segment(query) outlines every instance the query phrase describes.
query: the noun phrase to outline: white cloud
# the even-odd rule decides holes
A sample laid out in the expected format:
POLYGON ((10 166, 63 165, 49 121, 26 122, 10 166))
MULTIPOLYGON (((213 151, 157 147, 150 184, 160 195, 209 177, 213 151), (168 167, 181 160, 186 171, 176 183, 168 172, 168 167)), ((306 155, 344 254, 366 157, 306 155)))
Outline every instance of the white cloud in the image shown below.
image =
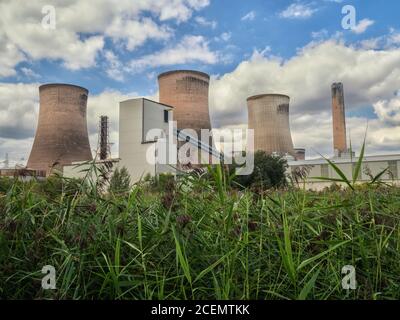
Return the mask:
POLYGON ((16 74, 14 67, 19 63, 25 60, 25 56, 19 51, 16 45, 10 42, 2 30, 0 28, 0 77, 12 76, 16 74))
POLYGON ((392 99, 380 100, 373 105, 376 114, 380 120, 394 126, 400 126, 400 97, 396 97, 392 99))
POLYGON ((154 21, 149 18, 145 18, 138 20, 128 20, 116 17, 110 26, 106 30, 106 35, 111 37, 115 40, 123 41, 126 45, 126 48, 131 51, 144 44, 148 39, 157 40, 165 40, 169 39, 172 35, 172 31, 168 27, 164 26, 158 26, 154 21))
POLYGON ((0 83, 0 138, 4 138, 23 139, 32 137, 34 132, 34 125, 35 125, 38 113, 38 105, 39 100, 38 95, 38 84, 16 84, 0 83))
POLYGON ((311 33, 311 37, 318 40, 327 38, 329 34, 328 30, 324 29, 320 29, 322 30, 316 31, 311 33))
MULTIPOLYGON (((59 24, 55 30, 44 29, 41 24, 42 17, 41 10, 44 1, 31 2, 22 4, 20 0, 15 1, 4 1, 0 3, 0 9, 2 16, 0 26, 6 39, 10 46, 14 46, 19 49, 19 52, 34 60, 38 60, 44 58, 56 60, 61 59, 66 67, 74 70, 94 66, 97 52, 103 48, 104 42, 102 35, 95 35, 82 38, 78 34, 71 30, 64 28, 59 24)), ((62 15, 62 8, 56 10, 58 16, 62 15)))
POLYGON ((251 11, 245 15, 241 18, 241 21, 250 21, 254 20, 256 16, 256 12, 255 11, 251 11))
POLYGON ((0 77, 15 76, 15 68, 21 61, 46 59, 62 61, 65 67, 73 70, 92 67, 96 65, 98 55, 103 50, 106 39, 122 42, 128 50, 133 50, 150 39, 159 41, 168 39, 174 33, 164 24, 155 23, 156 18, 162 22, 172 20, 178 23, 189 20, 193 13, 209 5, 209 0, 150 0, 142 1, 120 0, 72 0, 68 1, 48 0, 25 1, 21 0, 1 0, 0 5, 0 10, 2 17, 0 21, 0 77), (41 11, 44 5, 54 5, 56 13, 56 30, 43 29, 41 22, 44 16, 41 11), (151 17, 143 18, 144 13, 149 13, 151 17))
POLYGON ((23 73, 25 77, 33 79, 31 78, 40 78, 40 75, 39 75, 32 70, 32 69, 24 67, 23 67, 20 69, 22 73, 23 73))
POLYGON ((290 5, 284 10, 280 13, 280 17, 290 19, 306 19, 311 17, 317 10, 317 9, 311 7, 311 5, 307 4, 295 3, 293 3, 290 5))
POLYGON ((185 36, 178 44, 165 48, 158 52, 144 56, 131 62, 129 66, 133 72, 138 72, 151 67, 175 65, 190 63, 196 63, 198 62, 208 64, 214 64, 218 62, 219 58, 218 54, 210 50, 207 40, 202 36, 185 36))
POLYGON ((217 26, 217 22, 213 20, 208 20, 205 18, 200 16, 195 18, 196 23, 197 23, 202 26, 207 27, 211 27, 209 28, 215 29, 217 26))
POLYGON ((360 41, 359 44, 362 48, 367 49, 381 49, 390 50, 394 48, 397 48, 400 44, 400 34, 397 30, 390 28, 389 33, 384 35, 373 38, 365 39, 360 41))
POLYGON ((223 32, 220 36, 216 37, 215 38, 214 40, 218 42, 221 41, 222 41, 226 42, 230 40, 232 36, 232 33, 230 32, 223 32))
POLYGON ((358 24, 353 28, 351 29, 353 33, 360 34, 364 33, 367 29, 375 23, 373 20, 367 19, 362 19, 364 20, 360 20, 358 24))
POLYGON ((117 56, 110 50, 106 50, 104 53, 104 56, 107 63, 106 72, 109 77, 117 81, 123 81, 124 79, 123 69, 123 65, 119 60, 117 56))

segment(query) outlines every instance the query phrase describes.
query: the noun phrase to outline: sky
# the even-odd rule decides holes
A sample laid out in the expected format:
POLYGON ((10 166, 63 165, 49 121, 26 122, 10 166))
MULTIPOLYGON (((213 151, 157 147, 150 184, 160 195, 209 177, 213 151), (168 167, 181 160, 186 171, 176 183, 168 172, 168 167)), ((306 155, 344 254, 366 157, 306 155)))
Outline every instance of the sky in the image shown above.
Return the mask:
POLYGON ((83 86, 89 90, 88 111, 88 125, 92 150, 97 148, 97 133, 99 115, 109 115, 111 124, 112 154, 118 156, 118 109, 120 100, 142 96, 158 100, 157 74, 174 69, 193 69, 211 74, 210 95, 210 114, 213 129, 247 128, 247 113, 246 98, 252 95, 266 93, 282 93, 290 96, 290 123, 295 147, 306 147, 308 159, 319 155, 333 155, 330 85, 334 82, 343 82, 346 102, 348 137, 354 149, 359 150, 367 130, 367 155, 400 153, 400 29, 398 16, 400 5, 398 0, 361 0, 355 1, 333 0, 95 0, 0 0, 0 163, 8 152, 11 162, 25 163, 29 155, 36 129, 39 107, 38 86, 45 83, 68 83, 83 86), (346 11, 350 4, 355 11, 346 11))

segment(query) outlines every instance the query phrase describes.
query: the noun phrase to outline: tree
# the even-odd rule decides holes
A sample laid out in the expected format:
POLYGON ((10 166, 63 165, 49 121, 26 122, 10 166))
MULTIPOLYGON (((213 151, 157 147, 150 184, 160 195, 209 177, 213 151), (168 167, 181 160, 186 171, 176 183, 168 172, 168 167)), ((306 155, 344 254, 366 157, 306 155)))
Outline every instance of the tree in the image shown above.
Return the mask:
POLYGON ((125 166, 120 169, 118 168, 117 167, 113 174, 110 181, 109 191, 115 193, 122 193, 126 192, 130 190, 131 183, 131 179, 128 171, 125 166))
POLYGON ((266 189, 283 187, 287 185, 286 175, 286 171, 288 167, 286 159, 279 156, 271 155, 267 154, 263 151, 257 151, 254 155, 254 169, 252 174, 244 176, 236 176, 234 180, 236 182, 240 185, 247 188, 248 187, 256 188, 265 190, 266 189))

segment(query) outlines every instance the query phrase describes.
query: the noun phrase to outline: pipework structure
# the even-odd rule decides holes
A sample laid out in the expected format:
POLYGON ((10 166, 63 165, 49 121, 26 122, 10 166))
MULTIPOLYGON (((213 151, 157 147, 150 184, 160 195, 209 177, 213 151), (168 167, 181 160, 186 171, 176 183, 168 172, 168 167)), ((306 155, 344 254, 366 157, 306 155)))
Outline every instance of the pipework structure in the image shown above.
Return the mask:
POLYGON ((110 158, 111 153, 109 139, 109 120, 108 116, 100 116, 99 129, 99 156, 100 160, 105 160, 109 158, 110 158))
POLYGON ((210 78, 208 74, 202 72, 189 70, 177 70, 163 73, 158 76, 159 88, 159 102, 163 104, 169 105, 174 107, 174 119, 177 123, 178 130, 187 129, 194 129, 200 139, 201 128, 211 130, 211 125, 209 111, 209 84, 210 78))
POLYGON ((261 150, 269 154, 290 155, 294 157, 296 156, 293 145, 289 121, 289 107, 290 97, 282 94, 263 94, 250 97, 247 99, 248 109, 248 128, 254 130, 254 145, 255 151, 261 150))
POLYGON ((64 165, 69 165, 73 162, 92 160, 92 155, 89 142, 86 116, 87 108, 88 90, 78 86, 67 84, 47 84, 39 87, 40 105, 38 124, 34 141, 27 165, 27 169, 46 171, 47 176, 55 169, 62 170, 64 165))
POLYGON ((342 83, 333 83, 331 87, 332 97, 332 107, 333 129, 333 144, 335 156, 339 156, 339 157, 343 154, 348 152, 347 143, 346 124, 345 113, 344 90, 342 83))

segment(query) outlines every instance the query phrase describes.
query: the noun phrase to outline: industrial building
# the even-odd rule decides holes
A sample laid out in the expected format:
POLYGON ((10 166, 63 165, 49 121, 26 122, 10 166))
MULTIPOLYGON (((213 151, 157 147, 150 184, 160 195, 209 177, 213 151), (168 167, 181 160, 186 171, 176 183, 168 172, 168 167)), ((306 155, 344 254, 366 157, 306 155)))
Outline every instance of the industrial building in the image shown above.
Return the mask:
POLYGON ((264 151, 269 154, 278 154, 284 156, 289 155, 294 158, 296 155, 293 145, 289 121, 289 104, 290 100, 289 96, 278 94, 263 94, 250 97, 247 99, 248 109, 248 128, 254 130, 254 149, 264 151))
POLYGON ((127 168, 133 181, 137 181, 147 175, 155 176, 162 173, 175 173, 175 169, 171 166, 164 164, 156 163, 157 152, 165 152, 167 157, 172 157, 166 160, 173 160, 176 155, 176 149, 169 152, 168 147, 168 143, 169 139, 173 139, 169 131, 169 120, 173 118, 173 107, 142 98, 124 101, 120 103, 119 136, 119 155, 121 160, 119 166, 127 168), (158 146, 164 147, 163 151, 154 149, 156 142, 158 146), (159 144, 162 138, 163 143, 159 144))
POLYGON ((27 165, 27 169, 41 171, 45 171, 47 176, 51 173, 53 169, 60 170, 66 165, 79 161, 92 160, 92 155, 88 136, 86 114, 87 108, 88 90, 78 86, 66 84, 46 84, 39 87, 40 105, 39 118, 34 141, 27 165))
MULTIPOLYGON (((400 155, 380 155, 378 156, 368 156, 364 158, 361 170, 357 180, 359 183, 368 182, 374 177, 384 170, 388 168, 387 172, 381 177, 381 181, 400 185, 400 155)), ((304 169, 308 172, 307 177, 304 181, 305 188, 318 191, 330 186, 332 182, 319 179, 320 177, 325 178, 341 179, 341 178, 325 159, 314 159, 316 160, 296 161, 289 162, 289 174, 296 171, 296 169, 304 169)), ((350 182, 353 178, 353 174, 358 158, 340 158, 329 159, 346 175, 350 182)), ((336 183, 340 185, 345 186, 345 183, 336 183)))
MULTIPOLYGON (((120 102, 119 107, 119 159, 112 159, 95 161, 99 164, 109 161, 114 162, 112 169, 125 167, 128 171, 133 182, 139 181, 147 176, 153 177, 162 174, 170 174, 175 175, 181 168, 178 160, 180 149, 179 141, 190 146, 195 151, 201 154, 214 157, 221 157, 218 151, 182 130, 170 126, 170 122, 173 118, 174 109, 173 107, 143 98, 137 98, 120 102)), ((88 168, 89 163, 75 162, 64 167, 64 176, 71 178, 82 178, 85 174, 83 170, 88 168)), ((194 162, 193 155, 190 155, 189 162, 194 162)))

